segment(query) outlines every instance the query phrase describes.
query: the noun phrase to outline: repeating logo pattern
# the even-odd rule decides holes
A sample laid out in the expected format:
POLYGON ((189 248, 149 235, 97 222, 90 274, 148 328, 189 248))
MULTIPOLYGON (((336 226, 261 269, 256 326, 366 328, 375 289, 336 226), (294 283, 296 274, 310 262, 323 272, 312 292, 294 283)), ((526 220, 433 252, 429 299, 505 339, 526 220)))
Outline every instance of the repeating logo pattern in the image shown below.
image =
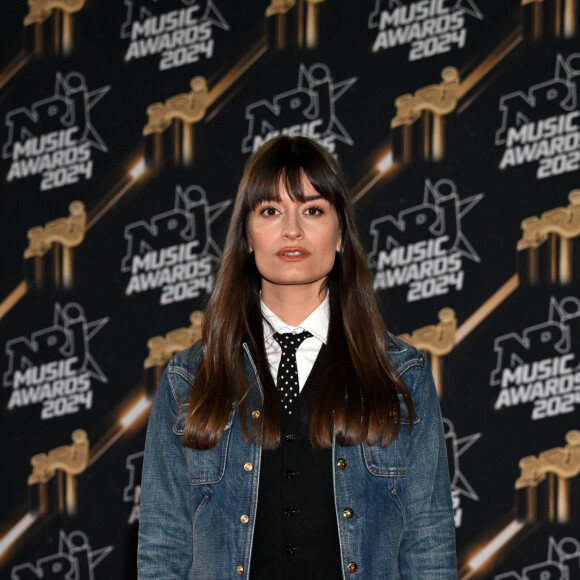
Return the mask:
POLYGON ((142 445, 158 378, 171 355, 200 338, 203 316, 201 309, 212 287, 228 208, 248 156, 266 141, 279 134, 311 136, 341 160, 351 186, 358 220, 369 241, 367 258, 389 325, 426 354, 441 398, 459 553, 459 580, 580 580, 580 539, 576 537, 579 433, 576 421, 580 393, 578 265, 580 132, 578 97, 580 20, 574 1, 508 0, 493 5, 477 0, 370 0, 363 6, 326 0, 268 0, 261 5, 213 0, 124 0, 113 6, 103 0, 32 0, 19 11, 0 8, 4 51, 0 68, 0 164, 5 191, 0 200, 5 267, 0 300, 0 376, 6 449, 18 438, 22 443, 4 467, 6 490, 24 498, 21 505, 1 506, 0 574, 16 579, 96 580, 119 569, 128 578, 135 576, 135 534, 140 517, 142 445), (103 483, 109 487, 99 506, 108 517, 86 518, 103 483), (485 466, 495 461, 492 486, 485 466), (143 320, 117 312, 123 305, 143 320), (130 91, 138 74, 139 93, 130 91), (39 440, 50 426, 50 441, 39 440))
POLYGON ((65 75, 57 72, 53 96, 34 102, 30 107, 22 107, 9 111, 5 117, 5 125, 8 130, 8 137, 2 148, 2 158, 11 162, 5 179, 9 182, 39 175, 41 192, 76 183, 82 179, 89 180, 93 177, 93 166, 92 151, 95 149, 106 153, 108 149, 91 122, 91 111, 109 90, 110 86, 89 90, 85 77, 80 72, 72 72, 65 75))
POLYGON ((174 207, 169 211, 153 216, 149 222, 141 220, 125 226, 126 254, 122 261, 121 268, 122 273, 131 273, 126 289, 127 296, 161 289, 160 304, 165 305, 198 297, 203 293, 209 294, 213 287, 213 267, 221 255, 221 251, 212 238, 210 229, 211 223, 229 206, 230 200, 210 206, 204 189, 198 186, 190 186, 184 189, 177 185, 174 207))
POLYGON ((491 372, 491 387, 500 387, 500 391, 495 403, 495 409, 499 410, 525 404, 533 404, 532 419, 537 420, 573 412, 580 403, 580 362, 577 357, 579 334, 573 324, 580 316, 580 299, 571 296, 558 300, 552 296, 550 301, 548 320, 524 328, 521 332, 512 332, 495 338, 494 347, 497 356, 495 369, 491 372))
POLYGON ((144 1, 126 0, 127 12, 126 19, 121 28, 121 38, 131 40, 125 55, 125 61, 129 62, 154 56, 159 56, 159 70, 163 71, 197 63, 201 58, 209 60, 213 57, 215 41, 212 28, 217 27, 227 31, 230 27, 212 0, 182 0, 172 3, 178 5, 178 9, 163 11, 172 2, 164 3, 153 0, 144 1))
POLYGON ((452 290, 462 291, 464 282, 463 258, 480 263, 480 258, 461 229, 464 216, 482 199, 483 193, 460 200, 455 183, 447 178, 432 183, 428 178, 425 182, 423 203, 400 211, 397 215, 386 215, 370 222, 370 233, 373 239, 372 250, 368 256, 368 264, 375 272, 374 285, 376 289, 407 287, 407 301, 412 302, 448 293, 452 290))
POLYGON ((496 131, 495 145, 503 150, 499 166, 501 170, 530 164, 536 168, 536 179, 542 179, 575 171, 580 168, 580 117, 578 92, 580 84, 580 52, 567 56, 557 54, 554 77, 531 86, 523 90, 517 90, 500 97, 499 107, 502 120, 501 127, 496 131))
POLYGON ((270 100, 260 100, 247 106, 245 115, 248 122, 248 131, 242 143, 242 152, 247 153, 257 150, 262 144, 279 135, 302 136, 308 137, 317 141, 331 152, 335 151, 337 141, 350 145, 354 144, 352 139, 338 118, 335 104, 356 81, 356 76, 339 82, 334 82, 329 65, 318 63, 308 67, 302 63, 299 68, 297 87, 276 95, 270 100))
POLYGON ((3 387, 12 391, 6 408, 12 410, 34 405, 41 405, 40 419, 45 420, 77 413, 83 409, 91 409, 93 402, 93 382, 107 383, 107 378, 90 352, 90 342, 109 321, 108 317, 89 322, 81 305, 77 303, 69 303, 63 306, 55 303, 53 324, 34 332, 29 336, 21 336, 10 340, 6 343, 5 350, 8 370, 3 374, 3 387))
POLYGON ((483 14, 472 0, 422 0, 406 4, 399 0, 375 0, 375 9, 369 16, 368 29, 377 31, 372 47, 373 52, 382 51, 400 46, 409 46, 408 61, 415 61, 446 53, 454 49, 465 48, 467 38, 466 15, 482 20, 483 14))

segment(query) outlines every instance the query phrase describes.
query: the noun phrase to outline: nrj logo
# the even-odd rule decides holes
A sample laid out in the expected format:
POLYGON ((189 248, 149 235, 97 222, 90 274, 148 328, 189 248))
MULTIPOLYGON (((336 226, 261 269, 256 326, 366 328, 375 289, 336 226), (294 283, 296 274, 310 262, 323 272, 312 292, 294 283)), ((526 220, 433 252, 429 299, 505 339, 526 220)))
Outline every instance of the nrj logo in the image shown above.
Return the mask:
POLYGON ((246 153, 256 151, 262 144, 279 135, 302 136, 309 137, 317 141, 332 153, 335 151, 336 140, 352 146, 353 141, 339 120, 334 105, 356 81, 356 77, 334 83, 329 67, 321 62, 308 67, 304 63, 300 65, 298 75, 298 86, 275 96, 270 101, 263 99, 247 106, 245 115, 248 122, 248 132, 242 143, 242 152, 246 153))
POLYGON ((557 55, 554 77, 531 86, 527 89, 515 91, 501 97, 499 103, 499 110, 502 117, 501 126, 496 132, 495 145, 503 149, 502 157, 499 164, 500 170, 527 164, 537 167, 536 177, 540 179, 573 171, 580 169, 580 112, 578 108, 578 91, 580 79, 580 53, 575 53, 565 58, 562 54, 557 55))
POLYGON ((144 452, 138 452, 127 457, 126 466, 128 473, 128 485, 124 488, 123 497, 125 502, 133 504, 127 524, 132 524, 139 521, 140 517, 141 478, 143 463, 144 452))
POLYGON ((55 304, 53 325, 34 332, 30 337, 23 336, 9 340, 6 344, 5 352, 8 359, 8 369, 3 375, 3 387, 12 389, 7 409, 11 410, 35 404, 42 404, 41 416, 43 420, 76 413, 83 409, 91 409, 93 400, 92 380, 107 384, 107 379, 89 351, 90 342, 108 321, 107 317, 89 323, 80 304, 70 303, 64 306, 55 304))
POLYGON ((448 293, 450 289, 461 290, 464 282, 463 257, 475 262, 480 262, 480 258, 467 239, 462 230, 462 219, 483 197, 482 193, 460 200, 455 183, 447 178, 432 183, 428 178, 425 182, 423 203, 401 211, 397 216, 389 215, 373 220, 370 224, 370 233, 373 238, 372 250, 368 257, 368 264, 375 271, 374 282, 375 289, 383 289, 401 286, 408 287, 406 299, 410 302, 448 293))
POLYGON ((30 561, 13 567, 11 571, 11 580, 49 579, 54 580, 93 580, 97 566, 106 558, 113 549, 113 545, 94 550, 91 545, 87 534, 81 531, 74 531, 67 534, 60 530, 58 541, 58 552, 39 558, 36 562, 30 561))
POLYGON ((124 0, 127 7, 127 17, 121 28, 121 39, 130 38, 130 43, 125 55, 125 62, 160 54, 159 70, 166 70, 198 62, 201 57, 212 58, 214 49, 213 26, 229 31, 229 26, 212 0, 172 0, 161 2, 157 0, 124 0), (168 6, 174 6, 173 10, 168 10, 168 6))
POLYGON ((565 537, 558 541, 554 538, 550 537, 548 543, 548 551, 547 560, 524 567, 519 574, 516 570, 495 576, 494 580, 575 580, 580 579, 580 540, 570 537, 565 537))
POLYGON ((93 171, 92 148, 107 153, 107 148, 91 122, 91 110, 109 90, 110 85, 90 91, 83 75, 77 72, 72 72, 64 75, 57 71, 54 96, 34 102, 29 108, 23 107, 9 111, 5 118, 5 124, 8 130, 8 137, 2 148, 2 158, 11 160, 6 179, 8 182, 38 175, 41 176, 40 189, 44 191, 76 183, 82 178, 90 181, 93 171))
POLYGON ((375 0, 375 10, 369 15, 368 28, 372 30, 378 29, 372 48, 373 52, 410 44, 408 60, 415 61, 451 51, 454 48, 462 48, 466 45, 467 31, 465 24, 465 16, 470 16, 482 21, 483 15, 473 0, 421 0, 405 4, 399 0, 375 0))
POLYGON ((230 205, 230 200, 210 206, 204 189, 195 185, 183 189, 179 184, 176 188, 174 207, 169 211, 155 215, 148 221, 139 221, 127 225, 125 229, 125 238, 127 242, 127 250, 121 265, 121 271, 131 275, 126 289, 126 295, 161 289, 160 305, 164 305, 200 296, 202 292, 209 294, 213 287, 214 279, 212 270, 221 255, 221 251, 211 236, 210 228, 213 221, 230 205))
POLYGON ((580 318, 580 299, 569 296, 559 300, 553 297, 550 300, 548 320, 525 328, 521 333, 512 332, 495 338, 494 349, 497 355, 496 366, 490 375, 490 386, 502 388, 495 403, 495 410, 533 402, 532 419, 536 420, 574 412, 580 401, 580 363, 577 355, 580 341, 580 331, 578 323, 580 318))
POLYGON ((457 435, 454 424, 449 419, 444 419, 443 422, 444 427, 445 439, 449 461, 451 488, 454 512, 455 527, 460 528, 463 520, 463 509, 461 506, 461 498, 464 497, 474 501, 479 501, 479 497, 461 471, 460 466, 460 458, 481 436, 481 432, 460 438, 457 435))

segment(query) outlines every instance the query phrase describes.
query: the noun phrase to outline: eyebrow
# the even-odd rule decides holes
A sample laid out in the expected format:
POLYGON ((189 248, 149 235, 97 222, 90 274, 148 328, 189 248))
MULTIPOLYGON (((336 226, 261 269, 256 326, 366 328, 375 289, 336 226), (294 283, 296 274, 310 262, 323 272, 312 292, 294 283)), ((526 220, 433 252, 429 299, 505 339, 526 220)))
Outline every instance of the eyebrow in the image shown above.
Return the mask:
MULTIPOLYGON (((300 203, 306 203, 323 199, 328 201, 325 197, 320 194, 315 194, 317 195, 307 196, 309 197, 304 197, 304 201, 300 203)), ((264 199, 257 203, 255 207, 257 207, 264 204, 270 203, 275 201, 275 197, 271 199, 264 199)))

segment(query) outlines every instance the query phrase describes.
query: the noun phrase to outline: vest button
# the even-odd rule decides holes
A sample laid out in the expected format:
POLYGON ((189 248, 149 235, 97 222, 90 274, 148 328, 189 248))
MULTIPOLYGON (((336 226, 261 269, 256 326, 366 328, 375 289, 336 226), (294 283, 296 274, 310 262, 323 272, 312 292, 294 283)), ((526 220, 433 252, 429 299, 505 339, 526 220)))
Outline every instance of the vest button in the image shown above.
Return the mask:
POLYGON ((260 411, 256 410, 255 409, 252 413, 252 418, 257 419, 260 417, 260 411))
POLYGON ((343 511, 343 516, 347 519, 349 519, 353 517, 354 513, 354 511, 350 508, 345 508, 343 511))
POLYGON ((242 515, 240 519, 241 522, 245 524, 249 521, 249 519, 248 515, 242 515))
POLYGON ((347 566, 347 570, 349 573, 353 573, 357 571, 357 563, 355 562, 350 562, 347 566))
POLYGON ((345 459, 343 458, 339 458, 337 461, 337 466, 341 469, 345 469, 347 465, 347 463, 345 459))
POLYGON ((292 507, 289 507, 285 509, 285 513, 287 517, 293 517, 296 515, 297 511, 292 507))
POLYGON ((290 544, 288 544, 285 548, 286 553, 290 555, 292 555, 296 552, 297 548, 297 546, 290 544))
POLYGON ((240 565, 239 567, 238 565, 236 569, 239 575, 243 574, 244 570, 243 566, 240 565))
POLYGON ((248 462, 244 464, 244 468, 246 471, 250 471, 254 468, 253 467, 252 463, 248 462))

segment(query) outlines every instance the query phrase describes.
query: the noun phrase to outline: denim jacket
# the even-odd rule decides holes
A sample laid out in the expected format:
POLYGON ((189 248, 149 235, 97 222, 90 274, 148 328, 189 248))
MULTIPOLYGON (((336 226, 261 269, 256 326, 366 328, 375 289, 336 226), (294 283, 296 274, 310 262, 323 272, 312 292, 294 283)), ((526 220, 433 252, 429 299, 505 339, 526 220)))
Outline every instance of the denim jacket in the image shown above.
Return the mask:
MULTIPOLYGON (((257 505, 261 452, 260 445, 243 441, 239 414, 234 407, 223 435, 215 448, 204 451, 183 447, 181 441, 195 371, 201 357, 199 345, 175 356, 168 365, 161 380, 147 430, 142 486, 138 557, 139 579, 251 579, 250 559, 257 505)), ((457 579, 455 557, 455 533, 446 452, 439 404, 428 363, 416 349, 391 336, 389 344, 390 359, 412 394, 416 411, 415 421, 411 433, 405 405, 401 404, 402 424, 398 437, 386 447, 365 444, 345 448, 334 441, 332 451, 334 491, 342 563, 343 578, 370 580, 384 579, 447 580, 457 579), (345 518, 343 512, 348 507, 355 515, 345 518)), ((261 409, 260 387, 257 382, 248 398, 249 422, 261 409)), ((251 381, 255 375, 255 368, 248 349, 244 344, 246 373, 251 381)))

